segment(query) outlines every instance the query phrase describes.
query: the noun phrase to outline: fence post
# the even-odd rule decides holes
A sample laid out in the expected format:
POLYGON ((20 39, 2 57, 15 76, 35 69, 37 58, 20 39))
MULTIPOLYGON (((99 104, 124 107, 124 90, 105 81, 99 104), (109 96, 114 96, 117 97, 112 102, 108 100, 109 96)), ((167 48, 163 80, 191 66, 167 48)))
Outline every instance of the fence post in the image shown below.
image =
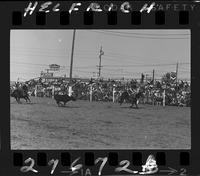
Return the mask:
POLYGON ((90 102, 92 102, 92 83, 90 86, 90 102))
POLYGON ((113 104, 115 101, 115 94, 116 90, 115 92, 115 87, 113 87, 113 104))
POLYGON ((35 92, 34 93, 36 98, 37 96, 37 85, 35 85, 35 92))
POLYGON ((155 97, 154 92, 151 91, 151 95, 152 99, 151 97, 153 107, 155 105, 155 101, 154 97, 155 99, 154 95, 155 97))
POLYGON ((165 90, 164 88, 163 95, 163 106, 165 106, 165 90))
POLYGON ((52 98, 54 98, 55 88, 53 84, 52 91, 52 98))
POLYGON ((71 96, 72 96, 72 91, 73 93, 72 88, 72 86, 69 86, 68 89, 68 95, 71 96))

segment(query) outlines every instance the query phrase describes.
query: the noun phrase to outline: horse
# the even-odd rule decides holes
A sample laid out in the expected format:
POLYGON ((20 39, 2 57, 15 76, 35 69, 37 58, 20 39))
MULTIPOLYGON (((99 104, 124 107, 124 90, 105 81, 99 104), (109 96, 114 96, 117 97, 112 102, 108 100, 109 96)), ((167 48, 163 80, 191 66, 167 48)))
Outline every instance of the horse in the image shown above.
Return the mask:
POLYGON ((17 103, 21 103, 20 100, 20 98, 22 98, 26 100, 27 103, 28 101, 31 102, 31 101, 29 97, 28 92, 27 92, 21 88, 18 88, 16 89, 12 92, 11 92, 10 96, 15 98, 17 102, 17 103))
POLYGON ((138 107, 139 99, 144 96, 142 91, 137 92, 139 93, 130 94, 126 91, 122 93, 119 99, 120 106, 124 101, 125 100, 130 103, 131 103, 131 106, 130 106, 132 109, 133 105, 135 105, 137 109, 138 107))

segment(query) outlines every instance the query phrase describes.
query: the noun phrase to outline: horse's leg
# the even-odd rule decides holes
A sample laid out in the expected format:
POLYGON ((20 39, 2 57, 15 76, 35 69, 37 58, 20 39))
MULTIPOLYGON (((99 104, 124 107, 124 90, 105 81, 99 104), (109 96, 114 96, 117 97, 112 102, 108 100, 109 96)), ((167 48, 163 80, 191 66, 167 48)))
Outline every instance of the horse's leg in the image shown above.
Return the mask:
POLYGON ((137 106, 135 107, 138 108, 137 103, 138 105, 138 100, 136 99, 133 100, 133 105, 137 106))
POLYGON ((137 109, 138 109, 138 105, 137 100, 135 104, 137 109))
POLYGON ((31 101, 28 95, 27 94, 26 98, 30 103, 31 101))
POLYGON ((133 108, 134 102, 133 100, 131 103, 130 109, 131 108, 133 108))
POLYGON ((27 97, 26 96, 22 98, 26 99, 25 100, 27 103, 27 97))
POLYGON ((22 104, 21 103, 20 98, 18 96, 18 103, 22 104))
POLYGON ((19 102, 17 97, 16 96, 15 98, 17 102, 18 104, 19 102))
POLYGON ((29 100, 28 96, 26 96, 26 97, 26 101, 28 104, 29 100))
POLYGON ((124 100, 123 101, 120 97, 120 106, 121 106, 124 100))

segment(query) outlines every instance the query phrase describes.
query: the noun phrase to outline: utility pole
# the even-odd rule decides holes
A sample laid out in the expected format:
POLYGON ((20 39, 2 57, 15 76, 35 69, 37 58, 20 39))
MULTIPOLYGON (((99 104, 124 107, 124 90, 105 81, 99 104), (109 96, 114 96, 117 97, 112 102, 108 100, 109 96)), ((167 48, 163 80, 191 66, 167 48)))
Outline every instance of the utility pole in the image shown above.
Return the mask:
POLYGON ((70 78, 69 82, 71 85, 72 79, 72 74, 73 64, 73 60, 74 48, 75 38, 75 34, 76 30, 74 28, 73 33, 73 37, 72 44, 71 57, 70 70, 70 78))
POLYGON ((153 86, 154 84, 154 80, 155 70, 153 68, 153 86))
POLYGON ((101 47, 99 57, 99 67, 98 65, 99 71, 99 75, 98 75, 100 79, 101 73, 101 67, 102 69, 101 62, 101 56, 105 54, 104 53, 102 50, 102 45, 101 47))
POLYGON ((146 82, 147 84, 147 80, 148 74, 146 74, 146 82))
POLYGON ((176 86, 177 88, 178 78, 178 63, 177 61, 176 68, 176 86))

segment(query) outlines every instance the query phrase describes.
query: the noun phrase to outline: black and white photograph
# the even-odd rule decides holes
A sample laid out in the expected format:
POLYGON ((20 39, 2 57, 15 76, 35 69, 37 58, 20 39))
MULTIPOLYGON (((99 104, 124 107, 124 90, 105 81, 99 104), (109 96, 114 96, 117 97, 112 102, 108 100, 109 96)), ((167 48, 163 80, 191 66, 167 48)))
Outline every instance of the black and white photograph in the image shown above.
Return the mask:
POLYGON ((159 149, 191 149, 191 31, 184 29, 177 30, 157 29, 148 30, 140 29, 112 29, 84 30, 76 29, 54 30, 40 29, 30 30, 10 30, 10 134, 11 150, 66 150, 95 149, 99 150, 108 149, 159 149))

